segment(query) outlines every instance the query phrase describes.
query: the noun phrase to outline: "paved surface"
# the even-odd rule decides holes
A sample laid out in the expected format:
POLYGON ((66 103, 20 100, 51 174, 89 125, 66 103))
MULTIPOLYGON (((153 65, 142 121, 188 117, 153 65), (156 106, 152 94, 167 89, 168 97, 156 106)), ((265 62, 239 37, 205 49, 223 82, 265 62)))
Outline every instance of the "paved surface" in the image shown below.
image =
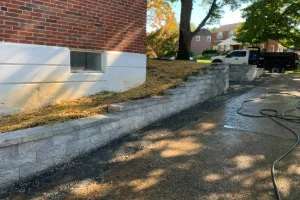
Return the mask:
MULTIPOLYGON (((269 119, 248 118, 237 115, 236 110, 243 101, 250 98, 256 98, 269 91, 288 91, 299 96, 300 78, 296 76, 283 75, 276 77, 264 77, 267 81, 263 83, 259 81, 249 85, 243 85, 233 84, 228 94, 205 103, 196 106, 169 119, 159 122, 154 125, 121 140, 116 143, 87 155, 59 168, 9 189, 0 193, 0 198, 13 199, 151 199, 207 199, 211 200, 218 199, 275 199, 270 173, 270 168, 274 160, 295 143, 295 136, 273 122, 269 119), (251 91, 247 91, 255 86, 251 91)), ((300 147, 278 164, 276 172, 279 186, 283 199, 299 199, 300 195, 300 147)), ((297 99, 286 95, 271 95, 265 100, 258 100, 243 107, 244 112, 256 114, 262 108, 277 108, 282 111, 292 107, 297 99)), ((298 125, 282 122, 300 134, 298 125)), ((300 115, 300 112, 294 113, 300 115)))

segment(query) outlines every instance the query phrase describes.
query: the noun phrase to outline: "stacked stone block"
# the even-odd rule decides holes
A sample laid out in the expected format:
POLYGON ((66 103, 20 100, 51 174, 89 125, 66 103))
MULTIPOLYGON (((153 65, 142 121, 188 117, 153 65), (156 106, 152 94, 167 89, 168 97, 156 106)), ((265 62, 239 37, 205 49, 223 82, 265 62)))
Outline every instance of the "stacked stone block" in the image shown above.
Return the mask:
POLYGON ((262 68, 257 68, 257 66, 255 65, 230 65, 229 68, 229 73, 230 81, 245 82, 253 81, 255 78, 259 77, 264 74, 264 69, 262 68))
POLYGON ((229 86, 229 67, 225 65, 208 67, 197 74, 189 77, 186 82, 178 83, 175 88, 169 89, 164 92, 164 96, 150 98, 124 103, 110 105, 108 109, 110 114, 90 117, 56 125, 39 127, 4 133, 0 134, 0 187, 5 187, 10 184, 38 174, 56 165, 62 164, 81 154, 83 154, 97 148, 102 147, 115 140, 125 135, 136 131, 161 119, 166 118, 187 108, 221 94, 225 92, 229 86))

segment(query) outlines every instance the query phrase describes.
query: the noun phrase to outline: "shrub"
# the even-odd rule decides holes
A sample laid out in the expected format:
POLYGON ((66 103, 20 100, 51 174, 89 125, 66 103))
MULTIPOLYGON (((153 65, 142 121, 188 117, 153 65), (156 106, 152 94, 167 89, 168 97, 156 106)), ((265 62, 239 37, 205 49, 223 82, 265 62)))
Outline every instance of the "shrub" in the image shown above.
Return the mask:
POLYGON ((211 57, 220 55, 218 54, 207 54, 205 55, 204 55, 200 56, 202 55, 194 57, 194 60, 211 60, 211 57))
POLYGON ((216 50, 204 50, 202 53, 202 55, 212 55, 215 54, 213 55, 218 54, 218 51, 216 50))
POLYGON ((162 28, 148 34, 147 35, 146 39, 147 49, 147 56, 151 58, 156 58, 171 57, 176 55, 178 48, 178 44, 179 34, 177 30, 175 31, 170 30, 162 28))
POLYGON ((205 56, 199 56, 193 58, 196 60, 210 60, 212 56, 210 55, 203 55, 205 56))

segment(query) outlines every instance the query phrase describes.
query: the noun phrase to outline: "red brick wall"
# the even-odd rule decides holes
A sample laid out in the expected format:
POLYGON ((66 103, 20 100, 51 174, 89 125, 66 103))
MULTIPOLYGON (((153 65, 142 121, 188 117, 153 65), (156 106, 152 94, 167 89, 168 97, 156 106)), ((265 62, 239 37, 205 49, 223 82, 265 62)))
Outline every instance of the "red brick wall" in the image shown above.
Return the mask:
POLYGON ((216 36, 217 33, 212 33, 211 36, 211 44, 210 48, 213 49, 214 43, 217 39, 216 36))
POLYGON ((201 55, 204 50, 212 49, 210 48, 211 44, 212 43, 207 41, 208 36, 206 35, 200 35, 200 41, 196 41, 196 36, 192 38, 191 45, 191 52, 193 52, 195 56, 201 55))
POLYGON ((268 53, 269 52, 271 51, 271 47, 273 44, 274 48, 274 51, 277 52, 278 52, 279 45, 278 42, 277 42, 273 40, 269 40, 265 45, 265 47, 268 53))
POLYGON ((146 21, 146 0, 0 0, 0 41, 55 46, 61 46, 80 49, 103 50, 109 50, 140 53, 145 53, 146 21))

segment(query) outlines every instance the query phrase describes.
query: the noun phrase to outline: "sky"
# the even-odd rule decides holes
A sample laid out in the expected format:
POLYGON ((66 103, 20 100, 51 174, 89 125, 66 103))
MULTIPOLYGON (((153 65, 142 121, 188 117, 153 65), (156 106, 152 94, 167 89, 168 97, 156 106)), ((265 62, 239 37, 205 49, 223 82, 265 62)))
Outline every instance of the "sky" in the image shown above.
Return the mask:
MULTIPOLYGON (((243 4, 240 6, 242 7, 237 10, 233 11, 231 11, 229 7, 225 7, 224 12, 223 18, 220 20, 220 24, 215 24, 211 26, 206 26, 210 28, 214 27, 218 27, 221 25, 230 24, 234 23, 243 22, 241 8, 245 8, 247 5, 248 4, 243 4)), ((191 23, 193 23, 197 26, 202 20, 205 16, 207 12, 208 9, 206 9, 202 7, 198 6, 200 7, 195 7, 192 13, 191 23)), ((178 2, 172 4, 172 7, 176 14, 176 18, 179 23, 180 17, 180 13, 181 7, 180 2, 178 2)))

